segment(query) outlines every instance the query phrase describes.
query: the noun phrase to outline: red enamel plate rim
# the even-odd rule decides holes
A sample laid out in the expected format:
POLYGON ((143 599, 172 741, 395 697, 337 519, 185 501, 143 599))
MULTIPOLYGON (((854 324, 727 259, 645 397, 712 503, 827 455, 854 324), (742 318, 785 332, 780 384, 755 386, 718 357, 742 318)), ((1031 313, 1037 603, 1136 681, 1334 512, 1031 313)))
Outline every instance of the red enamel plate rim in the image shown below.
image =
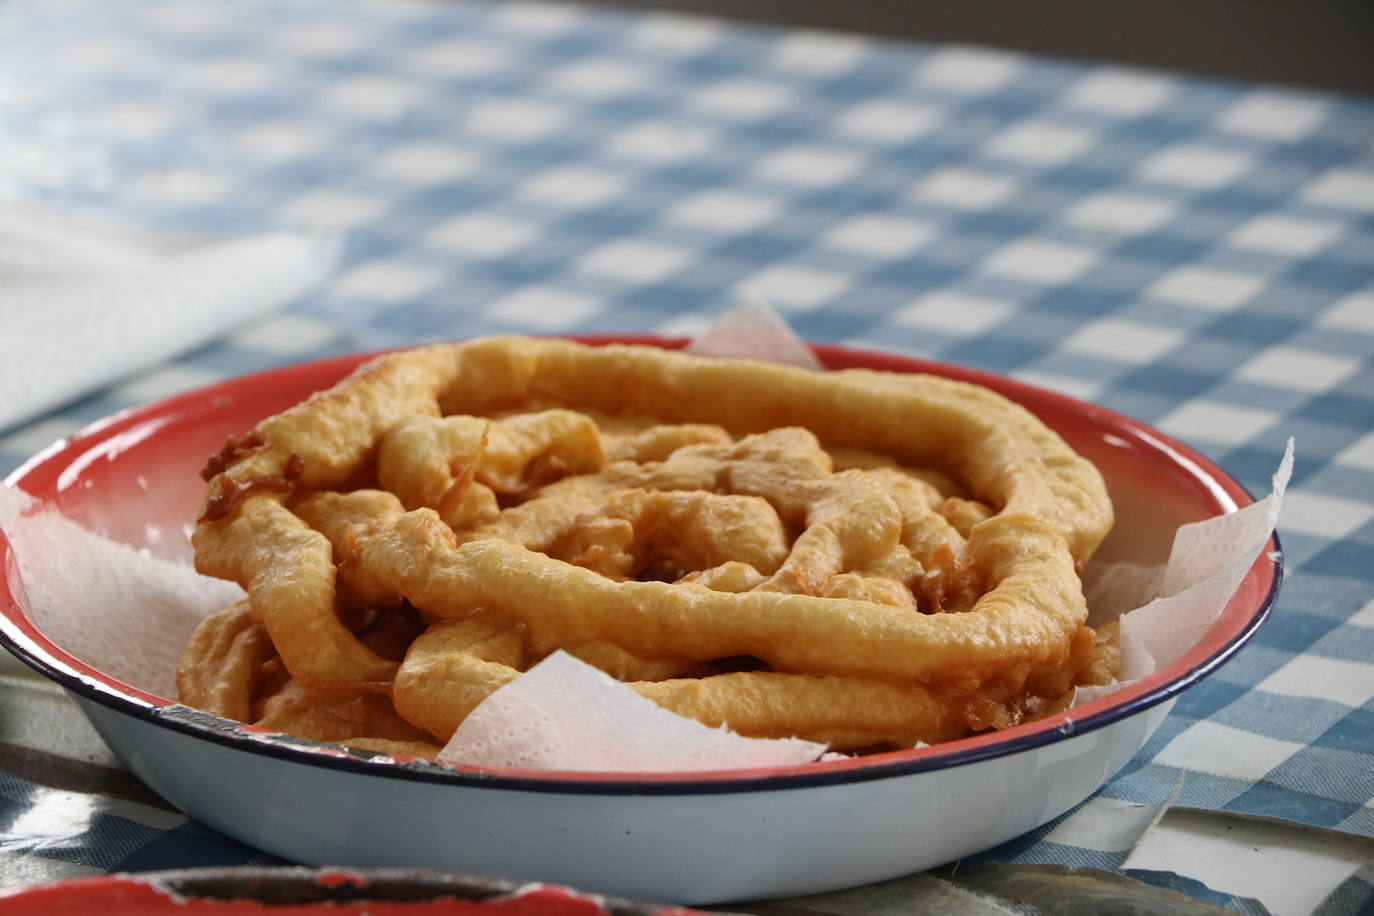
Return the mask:
MULTIPOLYGON (((1256 561, 1241 589, 1200 643, 1179 659, 1138 682, 1081 707, 1005 731, 956 740, 933 746, 799 766, 683 773, 598 773, 439 765, 429 761, 394 761, 289 738, 278 739, 206 716, 165 715, 165 709, 185 709, 114 680, 54 645, 36 628, 24 610, 12 549, 0 532, 0 569, 4 569, 0 639, 27 663, 74 692, 117 710, 244 750, 397 778, 516 787, 525 790, 622 794, 746 791, 865 780, 950 767, 1031 749, 1111 724, 1179 694, 1228 659, 1259 628, 1275 601, 1282 578, 1282 554, 1277 535, 1256 561)), ((1238 482, 1200 453, 1138 422, 1110 410, 987 372, 894 354, 815 344, 813 348, 828 368, 862 367, 909 373, 930 373, 987 386, 1038 412, 1076 418, 1155 454, 1177 467, 1188 482, 1221 510, 1251 505, 1253 498, 1238 482)), ((304 392, 329 385, 375 352, 334 357, 243 376, 106 418, 43 451, 12 474, 6 482, 41 497, 51 495, 70 460, 138 425, 162 423, 173 427, 179 418, 199 417, 214 412, 217 401, 279 390, 304 392)), ((686 341, 639 335, 575 337, 590 344, 631 343, 680 348, 686 341)))
POLYGON ((0 916, 58 912, 80 913, 99 912, 106 916, 142 916, 153 913, 206 914, 319 914, 394 916, 433 914, 484 916, 690 916, 700 911, 580 892, 560 885, 513 881, 422 869, 353 869, 245 866, 196 868, 138 873, 119 873, 54 881, 0 890, 0 916))

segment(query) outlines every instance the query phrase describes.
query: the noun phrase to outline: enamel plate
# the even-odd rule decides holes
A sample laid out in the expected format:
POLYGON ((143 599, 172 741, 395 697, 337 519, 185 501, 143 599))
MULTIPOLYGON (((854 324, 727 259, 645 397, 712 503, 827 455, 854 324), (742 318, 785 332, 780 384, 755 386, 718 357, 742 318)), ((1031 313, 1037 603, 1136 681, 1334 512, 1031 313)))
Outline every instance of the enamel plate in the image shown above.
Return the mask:
MULTIPOLYGON (((1222 664, 1252 635, 1272 606, 1282 576, 1278 542, 1263 552, 1218 620, 1190 652, 1141 681, 1081 707, 1012 729, 923 748, 786 768, 682 774, 609 774, 467 768, 375 757, 284 736, 254 732, 126 686, 51 642, 29 617, 9 543, 1 537, 0 636, 12 652, 68 690, 115 753, 156 791, 193 817, 250 845, 304 865, 431 868, 575 886, 584 890, 687 904, 787 896, 853 886, 919 871, 996 845, 1045 823, 1091 795, 1139 751, 1182 692, 1222 664)), ((95 530, 118 540, 189 558, 179 536, 193 518, 204 487, 195 472, 226 438, 336 382, 364 358, 359 354, 247 376, 111 417, 52 447, 12 475, 9 481, 95 530)), ((933 373, 983 384, 1028 407, 1104 473, 1116 509, 1118 525, 1094 560, 1163 561, 1176 526, 1252 503, 1242 486, 1197 452, 1111 411, 993 375, 898 356, 821 346, 814 348, 827 366, 933 373)), ((618 337, 618 341, 681 346, 682 341, 618 337)))

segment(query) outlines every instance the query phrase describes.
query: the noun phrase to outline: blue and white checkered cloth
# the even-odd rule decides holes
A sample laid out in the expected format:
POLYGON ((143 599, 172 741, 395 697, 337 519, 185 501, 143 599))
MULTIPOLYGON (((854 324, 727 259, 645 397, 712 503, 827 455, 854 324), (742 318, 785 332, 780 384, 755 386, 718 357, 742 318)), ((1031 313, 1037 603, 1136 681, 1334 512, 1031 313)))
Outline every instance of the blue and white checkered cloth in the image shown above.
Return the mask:
MULTIPOLYGON (((1199 447, 1254 491, 1263 492, 1290 435, 1299 455, 1281 523, 1289 574, 1273 618, 1232 662, 1188 693, 1135 761, 1081 810, 991 854, 1000 860, 1118 867, 1126 855, 1083 824, 1117 804, 1162 802, 1186 773, 1178 803, 1374 833, 1374 101, 1043 59, 969 47, 913 45, 822 33, 754 28, 663 14, 626 15, 545 4, 435 4, 393 0, 10 2, 0 6, 0 194, 113 212, 155 228, 219 234, 284 226, 344 234, 345 265, 325 288, 286 311, 0 437, 0 470, 7 471, 56 437, 121 408, 240 373, 329 354, 494 332, 693 332, 745 298, 766 298, 804 338, 887 349, 989 369, 1107 405, 1199 447)), ((95 870, 262 860, 249 850, 164 812, 136 817, 124 801, 81 835, 25 854, 95 870)), ((0 802, 16 812, 52 806, 55 789, 0 772, 0 802)))

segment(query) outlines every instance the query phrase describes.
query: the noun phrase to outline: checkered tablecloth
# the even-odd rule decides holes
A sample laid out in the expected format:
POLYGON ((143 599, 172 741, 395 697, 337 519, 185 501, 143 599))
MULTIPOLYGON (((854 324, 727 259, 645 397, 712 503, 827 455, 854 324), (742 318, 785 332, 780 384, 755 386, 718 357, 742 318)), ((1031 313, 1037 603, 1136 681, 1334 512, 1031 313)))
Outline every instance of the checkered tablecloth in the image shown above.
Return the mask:
MULTIPOLYGON (((1200 448, 1254 491, 1264 491, 1289 435, 1297 439, 1297 464, 1281 524, 1289 574, 1273 617, 1235 660, 1185 696, 1136 761, 1081 810, 993 853, 998 860, 1116 867, 1125 856, 1092 821, 1123 803, 1159 803, 1183 780, 1178 804, 1274 816, 1371 836, 1374 822, 1374 101, 1041 59, 968 47, 916 45, 652 14, 625 15, 554 5, 379 0, 28 2, 0 2, 0 195, 108 212, 153 228, 217 235, 296 227, 341 235, 345 261, 323 289, 274 316, 0 436, 0 470, 7 471, 55 438, 115 410, 239 373, 334 353, 495 332, 693 332, 745 298, 766 298, 804 338, 886 349, 989 369, 1107 405, 1200 448)), ((44 785, 40 768, 9 763, 0 778, 9 880, 42 873, 37 859, 83 871, 261 860, 251 851, 132 796, 76 825, 63 843, 28 842, 15 827, 79 789, 44 785)), ((7 721, 2 737, 14 749, 24 728, 7 721)))

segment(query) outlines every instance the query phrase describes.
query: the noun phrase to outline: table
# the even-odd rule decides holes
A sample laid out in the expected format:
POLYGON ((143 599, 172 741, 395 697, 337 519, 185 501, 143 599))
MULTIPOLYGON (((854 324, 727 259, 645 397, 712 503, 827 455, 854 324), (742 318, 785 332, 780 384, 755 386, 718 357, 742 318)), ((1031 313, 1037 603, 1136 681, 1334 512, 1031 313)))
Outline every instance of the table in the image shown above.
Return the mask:
MULTIPOLYGON (((891 350, 988 369, 1107 405, 1200 448, 1253 491, 1263 492, 1290 435, 1298 461, 1280 525, 1289 576, 1272 618, 1235 660, 1186 695, 1137 759, 1081 809, 981 858, 993 862, 1118 868, 1132 847, 1107 827, 1155 804, 1278 818, 1366 838, 1374 836, 1374 266, 1374 100, 1035 58, 962 46, 930 46, 656 14, 635 15, 533 3, 437 5, 399 0, 298 0, 290 4, 121 0, 104 4, 12 2, 0 7, 0 195, 102 210, 161 230, 222 235, 288 226, 342 234, 343 263, 325 286, 279 313, 0 435, 0 470, 7 471, 55 438, 121 408, 244 372, 324 355, 486 333, 694 332, 743 299, 766 298, 804 338, 891 350)), ((170 811, 127 775, 48 688, 14 673, 6 702, 44 711, 46 726, 9 714, 0 725, 0 884, 103 871, 269 860, 170 811)), ((1350 878, 1328 904, 1340 913, 1371 899, 1369 871, 1350 878)), ((1245 910, 1244 899, 1183 882, 1190 894, 1245 910)))

